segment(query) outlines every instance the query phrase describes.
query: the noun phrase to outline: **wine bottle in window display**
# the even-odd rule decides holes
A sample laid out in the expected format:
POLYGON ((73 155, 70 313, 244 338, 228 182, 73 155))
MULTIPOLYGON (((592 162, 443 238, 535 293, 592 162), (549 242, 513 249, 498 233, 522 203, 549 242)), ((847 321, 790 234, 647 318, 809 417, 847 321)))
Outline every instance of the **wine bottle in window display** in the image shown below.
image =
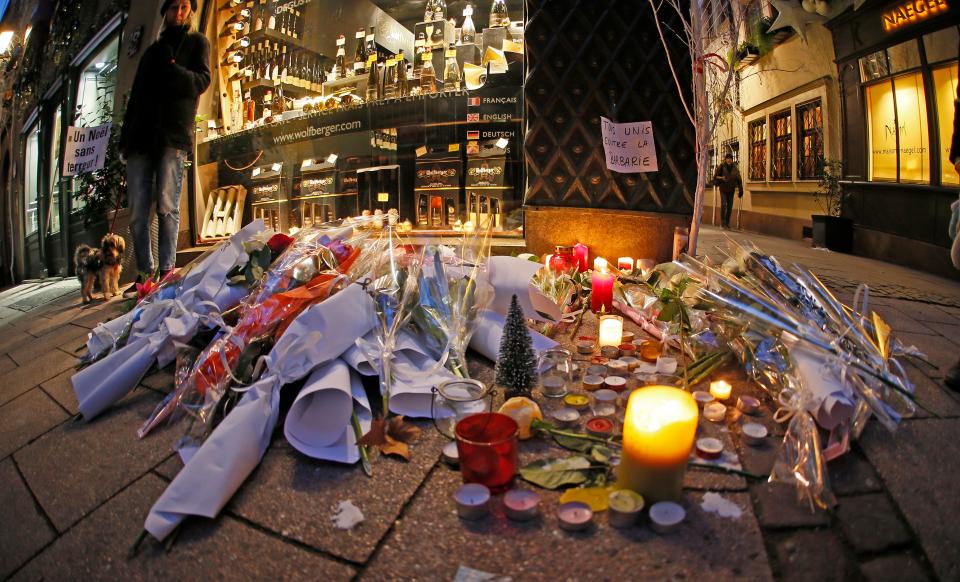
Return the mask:
POLYGON ((262 30, 264 25, 265 9, 265 0, 259 0, 257 7, 256 13, 254 17, 254 21, 253 30, 256 31, 262 30))
POLYGON ((366 36, 364 28, 360 27, 357 31, 355 36, 356 40, 356 47, 354 65, 354 74, 359 75, 364 74, 365 70, 366 56, 366 44, 365 40, 366 36))
POLYGON ((409 86, 407 70, 408 63, 401 48, 396 58, 397 62, 397 97, 403 97, 409 95, 409 86))
POLYGON ((454 90, 459 90, 461 85, 461 76, 459 66, 457 60, 457 51, 453 44, 450 44, 446 52, 446 56, 443 80, 443 88, 445 91, 454 90))
POLYGON ((273 48, 271 55, 271 78, 274 82, 281 80, 279 79, 280 73, 280 51, 278 43, 274 43, 273 48))
POLYGON ((289 64, 287 51, 287 47, 285 44, 282 48, 281 53, 280 66, 279 79, 281 83, 288 83, 288 76, 289 64))
POLYGON ((434 10, 434 6, 435 0, 427 0, 425 7, 424 18, 424 22, 430 22, 433 20, 434 10))
POLYGON ((378 65, 375 52, 368 57, 367 68, 369 71, 367 78, 366 96, 366 102, 371 103, 380 99, 380 78, 378 69, 378 65))
POLYGON ((291 31, 291 36, 295 39, 300 39, 300 24, 302 19, 300 11, 297 10, 293 12, 293 19, 291 31))
POLYGON ((489 26, 492 28, 499 27, 510 27, 510 19, 508 9, 506 4, 506 0, 494 0, 491 7, 490 22, 489 26))
POLYGON ((430 39, 430 45, 433 47, 438 47, 442 48, 444 44, 445 21, 438 21, 434 23, 430 39))
POLYGON ((413 66, 414 70, 414 76, 419 77, 421 66, 422 68, 422 55, 426 47, 426 37, 425 33, 421 32, 415 41, 414 49, 415 49, 413 66))
POLYGON ((377 55, 378 57, 378 53, 375 38, 375 31, 374 27, 369 27, 366 37, 366 53, 368 60, 371 55, 377 55))
POLYGON ((422 54, 422 64, 420 72, 420 87, 423 94, 436 93, 436 74, 432 62, 432 49, 427 47, 422 54))
POLYGON ((344 35, 340 35, 337 40, 337 48, 333 79, 337 79, 345 77, 345 39, 344 35))
POLYGON ((395 58, 390 58, 386 60, 384 72, 384 78, 383 99, 392 99, 397 97, 397 64, 395 58))
POLYGON ((266 25, 269 30, 276 30, 276 26, 277 26, 275 9, 276 9, 275 3, 271 0, 267 6, 267 10, 266 25))

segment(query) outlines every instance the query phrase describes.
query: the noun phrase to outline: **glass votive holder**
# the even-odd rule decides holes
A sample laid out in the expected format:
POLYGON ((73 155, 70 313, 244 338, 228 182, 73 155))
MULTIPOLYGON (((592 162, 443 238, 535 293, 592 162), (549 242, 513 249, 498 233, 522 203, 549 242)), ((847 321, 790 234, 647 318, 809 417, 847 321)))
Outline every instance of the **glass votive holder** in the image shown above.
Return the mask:
POLYGON ((492 394, 489 388, 481 382, 473 379, 457 379, 444 382, 434 389, 433 399, 431 405, 431 414, 438 432, 451 439, 455 437, 454 430, 457 423, 462 419, 470 415, 490 411, 492 406, 492 394))
POLYGON ((590 393, 591 405, 591 410, 595 416, 612 417, 616 415, 619 399, 619 394, 613 390, 607 389, 601 389, 590 393))
POLYGON ((517 460, 518 426, 515 420, 509 416, 498 413, 481 413, 465 417, 457 423, 455 430, 461 473, 465 483, 479 483, 487 487, 495 494, 505 492, 512 483, 517 470, 517 460))
POLYGON ((565 396, 568 392, 573 379, 573 365, 571 352, 565 349, 555 348, 546 351, 541 355, 539 365, 540 374, 539 381, 541 394, 546 397, 553 398, 559 398, 565 396))

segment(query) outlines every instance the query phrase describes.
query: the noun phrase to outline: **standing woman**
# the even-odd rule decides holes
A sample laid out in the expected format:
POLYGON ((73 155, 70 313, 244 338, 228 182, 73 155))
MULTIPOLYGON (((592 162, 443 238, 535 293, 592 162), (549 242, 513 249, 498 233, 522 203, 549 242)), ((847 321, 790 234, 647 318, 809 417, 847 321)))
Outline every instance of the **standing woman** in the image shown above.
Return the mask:
POLYGON ((198 100, 210 85, 209 43, 202 34, 191 31, 191 20, 196 10, 196 0, 164 0, 161 10, 165 25, 158 40, 147 48, 141 58, 127 105, 120 136, 120 150, 126 161, 127 194, 130 206, 133 241, 140 282, 154 270, 150 231, 151 211, 155 204, 159 223, 159 278, 165 277, 175 266, 184 161, 188 150, 192 149, 198 100))
MULTIPOLYGON (((960 85, 958 85, 957 96, 955 102, 953 131, 951 147, 949 154, 949 161, 954 164, 955 171, 960 175, 960 85)), ((951 250, 951 258, 955 268, 960 269, 960 226, 958 222, 960 211, 960 200, 952 204, 953 217, 950 235, 954 238, 951 250)), ((956 391, 960 391, 960 358, 945 374, 944 381, 948 387, 956 391)), ((960 64, 958 64, 958 73, 960 73, 960 64)))

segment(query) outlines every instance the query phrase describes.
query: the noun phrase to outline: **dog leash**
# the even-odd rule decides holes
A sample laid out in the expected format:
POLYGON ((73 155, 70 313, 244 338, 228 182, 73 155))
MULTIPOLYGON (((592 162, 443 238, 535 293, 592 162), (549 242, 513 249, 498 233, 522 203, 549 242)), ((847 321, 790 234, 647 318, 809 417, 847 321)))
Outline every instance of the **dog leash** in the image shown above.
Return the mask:
POLYGON ((122 185, 120 191, 118 194, 113 217, 111 223, 108 234, 115 234, 114 231, 115 224, 118 216, 122 198, 123 198, 123 192, 125 189, 125 185, 122 185))

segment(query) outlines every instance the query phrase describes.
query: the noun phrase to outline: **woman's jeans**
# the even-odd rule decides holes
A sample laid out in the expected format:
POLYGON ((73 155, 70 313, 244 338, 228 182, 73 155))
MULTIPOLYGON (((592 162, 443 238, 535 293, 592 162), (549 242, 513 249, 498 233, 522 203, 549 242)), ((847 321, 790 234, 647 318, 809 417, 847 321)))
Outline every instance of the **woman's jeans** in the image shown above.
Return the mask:
POLYGON ((175 268, 179 221, 179 209, 183 178, 183 169, 186 152, 173 148, 164 148, 157 154, 134 153, 128 157, 126 166, 127 192, 131 214, 131 227, 138 271, 150 273, 154 270, 151 248, 150 226, 152 205, 155 199, 159 225, 158 248, 160 271, 166 271, 175 268))

